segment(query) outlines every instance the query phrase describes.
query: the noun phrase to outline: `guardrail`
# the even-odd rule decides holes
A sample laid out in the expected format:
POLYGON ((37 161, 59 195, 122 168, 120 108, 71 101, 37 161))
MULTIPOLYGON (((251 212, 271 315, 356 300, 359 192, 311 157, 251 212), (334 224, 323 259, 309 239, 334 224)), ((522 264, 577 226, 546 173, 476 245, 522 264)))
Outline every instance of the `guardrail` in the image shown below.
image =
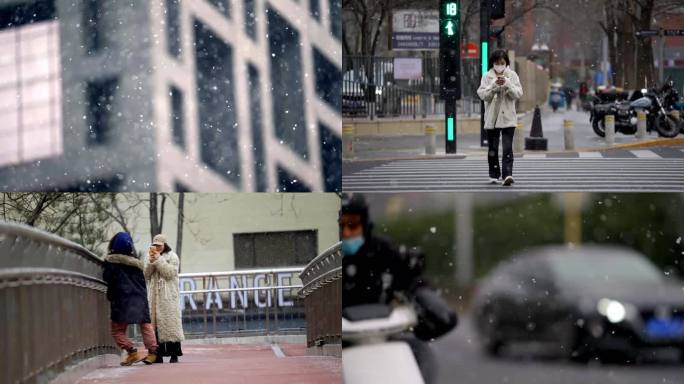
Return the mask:
POLYGON ((308 321, 307 334, 307 347, 313 347, 328 344, 341 344, 341 322, 342 304, 341 299, 342 277, 342 264, 341 243, 337 243, 312 260, 300 274, 301 279, 304 285, 300 292, 300 296, 304 299, 304 305, 308 321))
POLYGON ((305 267, 290 267, 288 268, 254 269, 207 273, 184 273, 179 275, 180 293, 180 304, 185 335, 190 338, 286 334, 304 334, 306 326, 303 300, 298 297, 298 290, 303 287, 299 275, 305 267))
POLYGON ((0 383, 28 383, 45 382, 64 370, 66 366, 83 359, 106 353, 118 353, 109 331, 109 304, 106 298, 106 286, 102 279, 102 262, 98 257, 79 245, 54 235, 26 226, 0 222, 0 324, 0 383))

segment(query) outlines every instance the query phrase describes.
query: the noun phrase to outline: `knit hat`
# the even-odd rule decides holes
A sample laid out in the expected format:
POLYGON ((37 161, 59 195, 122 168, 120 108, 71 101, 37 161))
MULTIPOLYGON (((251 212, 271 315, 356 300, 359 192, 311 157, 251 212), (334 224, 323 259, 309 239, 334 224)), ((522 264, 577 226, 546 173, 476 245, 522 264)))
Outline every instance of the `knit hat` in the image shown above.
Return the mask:
POLYGON ((160 234, 154 236, 152 244, 155 245, 162 245, 162 246, 167 243, 166 237, 164 235, 160 234))
POLYGON ((134 250, 133 241, 129 233, 123 232, 118 232, 112 239, 110 243, 110 253, 115 254, 134 255, 134 250))

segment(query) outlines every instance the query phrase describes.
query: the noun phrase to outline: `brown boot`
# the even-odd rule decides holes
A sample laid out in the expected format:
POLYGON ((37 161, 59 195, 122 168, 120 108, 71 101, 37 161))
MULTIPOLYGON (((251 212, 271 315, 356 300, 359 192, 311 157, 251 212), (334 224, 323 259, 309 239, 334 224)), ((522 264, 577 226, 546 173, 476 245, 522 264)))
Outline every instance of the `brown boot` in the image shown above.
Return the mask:
POLYGON ((154 363, 157 362, 158 356, 153 352, 148 352, 148 355, 142 360, 145 364, 149 365, 154 363))
POLYGON ((130 351, 127 351, 127 357, 119 364, 122 366, 129 366, 142 360, 143 360, 143 357, 137 352, 138 351, 134 349, 130 351))

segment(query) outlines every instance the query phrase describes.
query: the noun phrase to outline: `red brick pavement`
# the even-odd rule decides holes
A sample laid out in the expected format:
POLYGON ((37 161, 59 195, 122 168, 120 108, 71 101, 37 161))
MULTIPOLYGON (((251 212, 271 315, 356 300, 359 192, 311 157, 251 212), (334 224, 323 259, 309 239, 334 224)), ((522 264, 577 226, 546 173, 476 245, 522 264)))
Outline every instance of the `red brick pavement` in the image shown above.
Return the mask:
POLYGON ((149 366, 139 363, 129 367, 113 365, 95 370, 80 380, 78 384, 141 383, 189 383, 208 384, 219 383, 242 384, 259 384, 263 383, 274 384, 314 384, 341 383, 341 359, 332 357, 306 356, 304 344, 285 344, 280 346, 286 357, 279 358, 275 355, 270 345, 198 345, 184 344, 183 349, 184 354, 178 364, 154 364, 149 366))

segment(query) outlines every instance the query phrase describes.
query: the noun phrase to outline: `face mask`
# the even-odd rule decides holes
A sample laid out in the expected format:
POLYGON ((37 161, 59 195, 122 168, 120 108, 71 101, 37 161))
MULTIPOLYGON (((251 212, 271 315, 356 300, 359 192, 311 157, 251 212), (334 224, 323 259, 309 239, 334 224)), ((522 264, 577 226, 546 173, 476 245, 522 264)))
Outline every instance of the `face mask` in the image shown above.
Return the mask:
POLYGON ((497 73, 501 73, 505 70, 506 66, 504 65, 494 65, 494 69, 497 73))
POLYGON ((342 240, 341 250, 344 256, 351 256, 356 254, 364 243, 366 241, 362 235, 342 240))

